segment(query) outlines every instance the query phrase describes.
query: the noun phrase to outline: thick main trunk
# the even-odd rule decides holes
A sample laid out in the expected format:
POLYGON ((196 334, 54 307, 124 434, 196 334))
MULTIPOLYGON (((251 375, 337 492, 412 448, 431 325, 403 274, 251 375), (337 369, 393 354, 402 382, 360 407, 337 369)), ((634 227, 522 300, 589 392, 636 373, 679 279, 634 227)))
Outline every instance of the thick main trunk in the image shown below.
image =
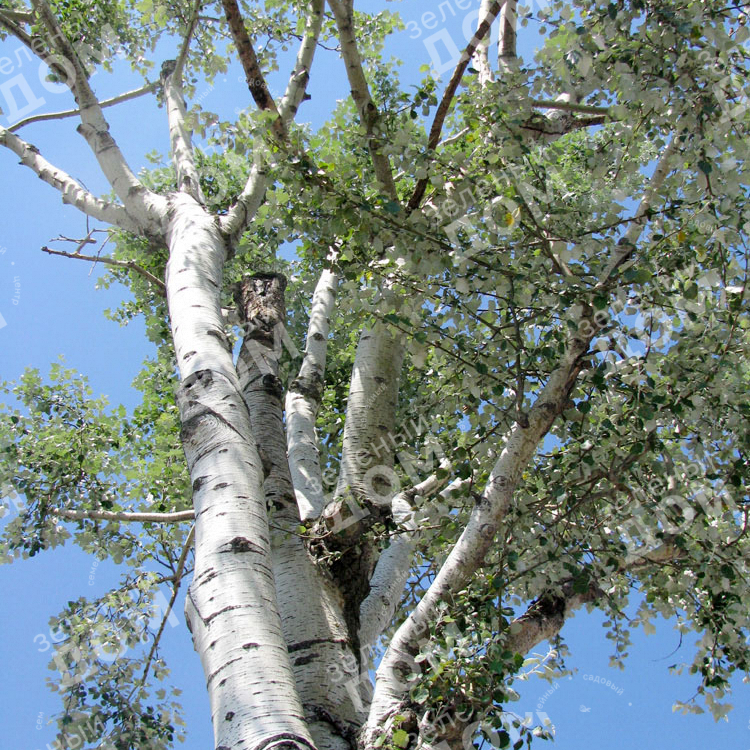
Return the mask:
POLYGON ((366 707, 360 693, 358 660, 345 618, 343 596, 324 565, 315 563, 299 533, 300 511, 297 506, 287 455, 279 373, 280 336, 286 317, 284 296, 285 280, 283 276, 263 274, 243 279, 239 293, 240 313, 246 332, 237 365, 241 388, 249 413, 255 439, 264 458, 265 477, 264 490, 267 503, 272 510, 272 563, 283 630, 300 699, 312 735, 319 750, 351 750, 356 732, 364 721, 366 707))
POLYGON ((190 196, 178 193, 171 198, 167 239, 170 252, 166 281, 175 351, 182 378, 178 399, 182 422, 182 438, 192 482, 196 518, 195 541, 195 574, 187 596, 186 615, 206 676, 217 748, 251 750, 281 746, 300 749, 314 747, 296 691, 277 603, 271 560, 271 546, 264 494, 262 469, 221 318, 220 293, 226 249, 214 219, 190 196))

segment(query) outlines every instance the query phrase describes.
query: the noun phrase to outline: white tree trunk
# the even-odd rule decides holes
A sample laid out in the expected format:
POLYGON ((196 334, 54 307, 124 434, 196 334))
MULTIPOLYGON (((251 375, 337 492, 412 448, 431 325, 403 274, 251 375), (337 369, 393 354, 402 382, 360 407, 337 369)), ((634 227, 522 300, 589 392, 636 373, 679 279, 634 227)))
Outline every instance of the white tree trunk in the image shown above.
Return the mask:
POLYGON ((165 276, 175 349, 182 378, 178 399, 182 421, 182 439, 192 482, 195 513, 195 570, 186 605, 186 615, 206 676, 217 748, 265 749, 283 745, 296 748, 313 747, 296 690, 279 615, 271 563, 270 540, 260 461, 253 439, 247 409, 241 395, 229 345, 223 330, 219 296, 226 246, 213 218, 188 194, 172 195, 167 236, 170 258, 165 276))
MULTIPOLYGON (((256 442, 262 452, 265 472, 264 493, 271 516, 273 570, 283 631, 302 707, 318 750, 348 750, 364 719, 365 707, 359 692, 359 664, 344 615, 343 596, 324 565, 315 563, 299 533, 300 511, 297 506, 287 455, 279 373, 280 333, 286 320, 284 276, 259 274, 242 280, 240 294, 240 317, 244 322, 246 333, 237 365, 242 392, 247 405, 256 442)), ((308 355, 319 342, 308 343, 308 355)))

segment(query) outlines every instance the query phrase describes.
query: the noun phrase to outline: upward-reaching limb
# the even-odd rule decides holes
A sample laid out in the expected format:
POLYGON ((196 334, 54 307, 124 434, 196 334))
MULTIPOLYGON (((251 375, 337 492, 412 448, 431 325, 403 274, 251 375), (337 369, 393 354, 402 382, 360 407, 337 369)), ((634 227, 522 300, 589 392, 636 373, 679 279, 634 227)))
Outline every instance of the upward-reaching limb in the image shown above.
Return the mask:
POLYGON ((517 30, 517 0, 505 0, 500 17, 500 32, 498 50, 498 64, 500 72, 507 70, 510 64, 517 56, 516 48, 517 30))
MULTIPOLYGON (((516 422, 508 433, 480 500, 474 508, 462 533, 433 582, 416 607, 395 634, 378 669, 375 694, 368 722, 368 731, 374 736, 399 706, 405 692, 405 675, 411 671, 420 639, 424 637, 440 603, 464 587, 483 562, 495 539, 511 505, 522 474, 546 434, 567 405, 596 328, 584 325, 593 313, 587 304, 582 304, 564 352, 528 414, 528 422, 523 425, 516 422)), ((672 164, 671 146, 665 152, 651 179, 641 203, 640 215, 645 216, 654 203, 672 164)), ((635 224, 629 239, 633 247, 643 230, 644 224, 635 224)), ((608 268, 616 261, 621 251, 615 248, 608 268)))
POLYGON ((318 518, 325 504, 319 451, 315 425, 317 413, 323 393, 330 318, 334 307, 338 276, 330 270, 323 270, 313 295, 303 361, 298 375, 289 386, 286 397, 286 428, 289 463, 301 520, 318 518))
MULTIPOLYGON (((488 6, 474 35, 462 54, 447 85, 435 115, 430 131, 428 141, 428 149, 435 150, 439 144, 444 123, 462 77, 470 61, 485 37, 489 32, 490 28, 505 0, 493 0, 488 6)), ((419 206, 423 197, 430 178, 426 177, 418 181, 407 204, 407 211, 411 212, 419 206)))
POLYGON ((364 72, 354 30, 353 9, 353 0, 328 0, 336 21, 341 47, 341 54, 345 61, 347 76, 350 84, 352 97, 356 105, 362 123, 365 128, 368 147, 376 176, 383 188, 383 192, 393 200, 398 200, 391 167, 388 157, 382 153, 383 139, 380 130, 380 114, 371 96, 364 72))
POLYGON ((200 185, 199 178, 195 163, 191 134, 186 125, 186 114, 182 84, 184 68, 190 43, 197 21, 198 13, 203 0, 196 0, 177 60, 165 62, 162 67, 161 78, 168 115, 172 161, 175 172, 178 191, 189 193, 199 204, 206 204, 200 185))
MULTIPOLYGON (((32 4, 40 22, 50 39, 54 40, 52 48, 71 68, 63 71, 63 77, 72 92, 80 111, 81 122, 78 129, 90 146, 104 174, 115 192, 128 210, 146 229, 156 233, 163 230, 163 220, 166 209, 166 199, 151 192, 136 178, 111 134, 100 104, 89 83, 86 70, 76 51, 60 27, 46 0, 32 0, 32 4)), ((42 54, 41 58, 46 61, 52 58, 52 54, 42 54)), ((39 45, 34 45, 35 54, 39 45)))
MULTIPOLYGON (((278 111, 284 124, 289 123, 294 118, 305 93, 310 71, 322 25, 324 0, 312 0, 307 16, 305 32, 298 51, 296 62, 285 93, 278 111)), ((221 220, 222 231, 231 238, 239 236, 253 218, 262 200, 267 184, 267 170, 262 155, 254 163, 247 181, 238 199, 221 220)))

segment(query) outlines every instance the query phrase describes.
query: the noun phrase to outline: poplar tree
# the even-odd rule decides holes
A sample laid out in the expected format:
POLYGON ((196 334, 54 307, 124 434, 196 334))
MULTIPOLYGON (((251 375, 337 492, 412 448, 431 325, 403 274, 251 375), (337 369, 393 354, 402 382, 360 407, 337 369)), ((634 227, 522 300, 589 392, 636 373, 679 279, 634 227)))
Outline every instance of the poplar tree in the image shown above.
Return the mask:
POLYGON ((5 385, 11 403, 0 414, 0 480, 15 493, 0 541, 6 563, 68 543, 122 566, 121 585, 96 600, 81 596, 56 617, 55 688, 60 692, 59 747, 168 748, 181 737, 180 709, 158 647, 173 608, 181 602, 206 679, 217 750, 313 750, 508 747, 552 729, 513 725, 514 682, 532 671, 549 680, 560 674, 564 621, 582 607, 607 613, 614 663, 622 666, 633 630, 673 617, 685 642, 679 657, 695 679, 696 699, 682 708, 725 716, 730 677, 749 666, 748 416, 748 75, 746 5, 688 0, 557 0, 533 11, 510 0, 483 0, 465 42, 444 25, 472 10, 466 0, 447 0, 405 27, 396 14, 346 0, 29 0, 0 5, 0 39, 28 50, 76 100, 71 111, 30 115, 0 128, 0 144, 88 219, 93 231, 57 254, 109 264, 105 283, 124 285, 130 297, 113 316, 124 323, 141 316, 154 349, 136 381, 143 402, 130 412, 93 395, 84 378, 58 365, 5 385), (149 96, 171 142, 167 162, 136 173, 109 127, 108 111, 137 96, 149 96), (73 117, 112 192, 97 196, 24 138, 30 123, 66 128, 73 117), (337 57, 349 84, 318 129, 304 124, 308 84, 322 55, 337 57), (231 123, 204 109, 200 96, 231 64, 240 64, 248 85, 231 123), (383 49, 393 33, 408 35, 424 64, 417 81, 404 82, 383 49), (102 72, 127 63, 144 78, 142 87, 105 101, 95 94, 102 72), (517 40, 544 25, 535 59, 518 55, 517 40), (282 96, 272 96, 267 77, 279 69, 289 78, 282 96), (100 235, 109 239, 107 254, 93 254, 100 235))

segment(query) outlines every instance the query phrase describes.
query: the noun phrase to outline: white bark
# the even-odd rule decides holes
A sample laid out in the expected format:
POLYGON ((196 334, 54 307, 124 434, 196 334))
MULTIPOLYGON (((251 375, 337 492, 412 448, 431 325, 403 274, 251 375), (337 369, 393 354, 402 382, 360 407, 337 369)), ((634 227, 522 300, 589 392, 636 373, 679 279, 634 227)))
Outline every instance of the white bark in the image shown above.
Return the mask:
POLYGON ((303 360, 299 374, 290 385, 286 397, 286 426, 289 466, 301 520, 319 518, 325 504, 319 450, 315 424, 324 386, 327 345, 330 326, 330 317, 334 307, 338 276, 329 270, 323 270, 313 295, 303 360))
POLYGON ((386 475, 374 473, 373 468, 379 466, 389 470, 393 465, 394 448, 396 444, 395 425, 399 378, 404 356, 404 342, 383 328, 362 331, 355 358, 347 406, 340 472, 336 493, 337 497, 350 493, 368 505, 383 505, 390 501, 389 489, 392 484, 386 475))
POLYGON ((517 0, 505 0, 499 19, 500 26, 499 31, 498 58, 498 66, 501 73, 507 72, 517 55, 516 50, 517 28, 517 0))
POLYGON ((166 62, 162 70, 162 81, 169 125, 171 152, 171 159, 175 172, 178 191, 188 193, 200 204, 205 205, 205 200, 200 185, 199 176, 195 165, 192 141, 192 135, 185 125, 186 112, 182 89, 181 79, 182 73, 181 66, 175 66, 171 72, 166 62))
POLYGON ((176 523, 194 520, 194 510, 190 510, 167 512, 145 512, 86 510, 60 509, 53 512, 63 518, 76 520, 87 519, 93 519, 122 522, 142 523, 146 522, 163 523, 176 523))
MULTIPOLYGON (((580 368, 580 360, 587 351, 596 329, 593 325, 583 326, 593 312, 582 304, 574 315, 575 331, 570 337, 566 351, 529 412, 527 425, 515 424, 505 439, 503 449, 492 471, 481 499, 473 511, 465 528, 432 584, 415 609, 395 634, 378 668, 375 692, 367 724, 366 735, 371 741, 386 721, 399 707, 407 688, 405 676, 414 669, 414 657, 441 600, 463 587, 483 561, 509 508, 521 474, 556 418, 566 406, 580 368)), ((660 159, 639 206, 638 216, 644 216, 652 205, 670 169, 674 146, 672 142, 660 159)), ((615 268, 631 255, 645 225, 634 222, 627 234, 626 254, 620 245, 615 249, 599 283, 603 284, 615 268)))
MULTIPOLYGON (((80 110, 76 109, 33 115, 17 122, 8 128, 12 132, 16 132, 22 128, 36 122, 64 119, 80 115, 80 110)), ((100 102, 101 108, 106 108, 144 95, 152 92, 156 89, 158 84, 154 83, 148 83, 143 86, 131 91, 116 96, 100 102)))
POLYGON ((354 29, 353 4, 344 0, 327 0, 334 16, 339 35, 341 54, 344 60, 352 96, 367 136, 367 145, 377 179, 381 184, 384 193, 394 200, 398 199, 389 158, 382 153, 383 138, 380 132, 379 120, 380 116, 376 106, 372 99, 364 72, 354 29))
POLYGON ((42 180, 56 189, 61 193, 63 203, 74 206, 87 215, 131 232, 139 232, 138 222, 130 216, 124 207, 95 197, 69 175, 46 160, 35 146, 23 140, 5 128, 0 128, 0 144, 8 148, 20 158, 20 163, 29 168, 42 180))
POLYGON ((192 482, 195 513, 195 571, 186 606, 186 613, 207 680, 217 747, 242 747, 253 750, 285 744, 300 748, 313 746, 296 691, 281 624, 271 566, 271 549, 260 461, 252 435, 248 411, 242 399, 228 341, 223 330, 220 303, 220 290, 226 247, 213 218, 185 193, 172 195, 167 240, 170 253, 166 279, 173 338, 182 379, 178 399, 182 421, 182 439, 192 482))
POLYGON ((171 252, 166 271, 167 294, 177 363, 183 379, 201 370, 215 370, 232 383, 238 381, 229 349, 230 345, 224 330, 219 300, 226 249, 224 240, 211 216, 189 195, 182 193, 172 195, 167 242, 171 252), (179 252, 172 252, 173 246, 179 252))
POLYGON ((285 123, 294 119, 298 109, 305 96, 309 75, 322 25, 325 0, 311 0, 304 35, 297 56, 296 62, 286 89, 279 106, 279 112, 285 123))
MULTIPOLYGON (((75 50, 61 29, 46 0, 30 0, 50 36, 54 41, 60 54, 70 64, 66 81, 80 110, 81 123, 77 129, 90 146, 104 174, 120 200, 145 231, 155 234, 163 232, 163 220, 167 205, 166 199, 150 191, 136 178, 111 134, 100 104, 89 84, 86 71, 75 50)), ((48 61, 50 56, 43 56, 42 60, 48 61)))
MULTIPOLYGON (((409 491, 399 493, 392 502, 393 519, 399 532, 384 551, 380 555, 370 582, 370 592, 360 607, 360 641, 362 649, 371 649, 392 620, 403 593, 410 574, 416 547, 422 535, 415 517, 415 510, 411 501, 415 496, 425 497, 435 492, 445 480, 439 480, 435 474, 409 491)), ((456 480, 440 495, 445 495, 453 489, 460 487, 462 480, 456 480)), ((448 470, 451 464, 446 460, 442 460, 440 468, 448 470)))
MULTIPOLYGON (((475 51, 473 55, 473 63, 478 72, 480 85, 484 85, 494 80, 492 70, 489 61, 488 51, 490 40, 490 33, 489 30, 478 43, 475 51)), ((485 18, 491 6, 492 0, 482 0, 480 7, 479 18, 478 24, 481 25, 482 20, 485 18)))
MULTIPOLYGON (((344 601, 336 585, 325 570, 313 562, 302 539, 292 533, 273 530, 273 570, 282 621, 282 626, 296 682, 297 689, 311 733, 319 750, 349 750, 356 732, 364 721, 370 695, 363 689, 370 685, 366 672, 362 681, 359 670, 359 654, 355 652, 355 641, 350 637, 344 614, 344 601)), ((274 525, 292 525, 294 519, 274 516, 274 525)))
POLYGON ((576 338, 529 413, 527 428, 516 423, 506 438, 504 448, 493 469, 481 500, 474 509, 464 530, 445 561, 434 581, 417 606, 393 637, 377 671, 376 687, 367 727, 368 736, 372 738, 400 705, 406 689, 405 676, 414 670, 414 659, 420 640, 425 637, 440 601, 464 586, 482 562, 509 507, 521 474, 536 450, 538 444, 566 403, 573 383, 577 359, 588 349, 588 340, 576 338))
POLYGON ((269 274, 243 278, 239 294, 240 314, 247 331, 237 365, 244 399, 248 407, 255 439, 265 457, 264 492, 268 507, 272 508, 272 545, 273 569, 284 637, 290 656, 298 694, 312 735, 319 750, 345 750, 364 718, 364 709, 358 689, 358 663, 344 614, 344 599, 325 569, 315 564, 298 532, 299 518, 287 456, 281 397, 281 384, 278 377, 280 348, 274 346, 279 327, 286 322, 286 308, 284 298, 285 280, 282 275, 269 274))
MULTIPOLYGON (((284 96, 279 107, 279 113, 284 123, 290 122, 296 115, 299 106, 305 95, 310 72, 322 25, 324 0, 312 0, 307 20, 305 33, 298 52, 297 59, 284 96)), ((255 160, 247 181, 240 196, 224 217, 220 219, 222 231, 229 236, 234 238, 240 235, 249 225, 262 201, 267 185, 267 167, 264 163, 263 153, 255 154, 255 160)), ((257 144, 258 148, 262 149, 262 144, 257 144)))

